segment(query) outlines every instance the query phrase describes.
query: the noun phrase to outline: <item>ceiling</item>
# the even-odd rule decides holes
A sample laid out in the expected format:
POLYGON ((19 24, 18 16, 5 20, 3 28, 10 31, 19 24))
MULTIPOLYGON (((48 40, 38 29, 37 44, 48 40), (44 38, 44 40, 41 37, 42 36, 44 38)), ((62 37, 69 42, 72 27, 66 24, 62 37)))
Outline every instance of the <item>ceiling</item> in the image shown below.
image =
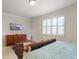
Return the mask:
POLYGON ((6 12, 14 14, 19 16, 28 17, 30 18, 42 15, 52 12, 53 12, 60 9, 75 3, 78 1, 74 0, 36 0, 36 4, 34 6, 30 6, 28 0, 2 0, 2 5, 3 9, 2 7, 3 12, 6 12))

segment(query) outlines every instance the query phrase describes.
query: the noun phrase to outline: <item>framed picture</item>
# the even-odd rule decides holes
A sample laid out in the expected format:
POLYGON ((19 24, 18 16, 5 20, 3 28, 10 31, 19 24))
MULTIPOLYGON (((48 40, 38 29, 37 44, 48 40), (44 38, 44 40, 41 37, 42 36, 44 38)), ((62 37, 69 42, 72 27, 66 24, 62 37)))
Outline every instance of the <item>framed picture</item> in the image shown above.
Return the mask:
POLYGON ((21 24, 11 23, 10 24, 10 30, 22 30, 22 25, 21 24))

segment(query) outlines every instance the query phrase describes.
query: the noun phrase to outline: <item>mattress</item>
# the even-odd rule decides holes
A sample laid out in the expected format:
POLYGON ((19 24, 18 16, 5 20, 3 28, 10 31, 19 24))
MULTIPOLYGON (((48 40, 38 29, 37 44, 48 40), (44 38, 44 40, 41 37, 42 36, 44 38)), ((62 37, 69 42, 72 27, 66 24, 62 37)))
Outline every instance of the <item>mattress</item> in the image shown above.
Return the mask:
POLYGON ((27 53, 25 54, 24 55, 23 59, 77 59, 77 45, 76 44, 72 44, 60 41, 56 41, 56 42, 49 44, 41 48, 35 50, 27 53))

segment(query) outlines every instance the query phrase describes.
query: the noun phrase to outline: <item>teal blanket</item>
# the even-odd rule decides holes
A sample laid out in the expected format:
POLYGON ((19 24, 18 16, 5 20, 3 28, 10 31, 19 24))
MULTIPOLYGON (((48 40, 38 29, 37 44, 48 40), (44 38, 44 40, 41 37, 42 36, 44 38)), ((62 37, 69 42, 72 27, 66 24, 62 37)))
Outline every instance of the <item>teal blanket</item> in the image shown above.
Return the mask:
POLYGON ((49 44, 41 48, 35 50, 27 53, 25 54, 23 59, 77 59, 77 45, 76 44, 72 44, 60 41, 56 41, 56 42, 49 44))

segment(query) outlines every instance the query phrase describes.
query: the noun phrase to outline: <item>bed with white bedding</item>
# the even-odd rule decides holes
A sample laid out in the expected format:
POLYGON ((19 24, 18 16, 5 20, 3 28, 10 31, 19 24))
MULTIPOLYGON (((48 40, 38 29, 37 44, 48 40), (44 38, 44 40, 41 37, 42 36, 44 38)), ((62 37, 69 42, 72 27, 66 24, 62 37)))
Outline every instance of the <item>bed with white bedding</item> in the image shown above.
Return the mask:
POLYGON ((56 42, 49 44, 41 48, 35 50, 27 53, 25 54, 24 55, 23 59, 77 59, 77 45, 76 44, 72 44, 60 41, 56 41, 56 42))

